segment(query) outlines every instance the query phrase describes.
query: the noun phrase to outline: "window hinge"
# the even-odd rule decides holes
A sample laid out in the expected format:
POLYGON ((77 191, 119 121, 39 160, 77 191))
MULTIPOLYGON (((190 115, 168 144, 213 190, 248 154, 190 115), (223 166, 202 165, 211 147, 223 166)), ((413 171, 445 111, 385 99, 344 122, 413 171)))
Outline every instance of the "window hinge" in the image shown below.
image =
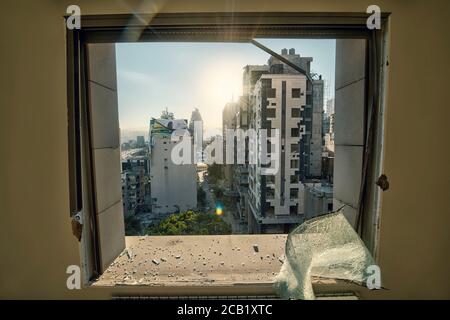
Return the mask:
POLYGON ((77 241, 81 241, 82 229, 83 222, 82 221, 82 212, 79 212, 73 216, 71 221, 72 231, 73 235, 79 240, 77 241))

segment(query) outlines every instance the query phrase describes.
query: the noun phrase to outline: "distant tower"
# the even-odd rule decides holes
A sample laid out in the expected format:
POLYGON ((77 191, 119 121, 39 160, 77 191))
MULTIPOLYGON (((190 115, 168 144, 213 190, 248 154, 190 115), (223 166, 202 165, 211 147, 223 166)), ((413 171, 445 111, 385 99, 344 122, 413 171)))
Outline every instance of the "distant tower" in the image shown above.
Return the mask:
POLYGON ((195 157, 196 162, 203 162, 203 130, 204 130, 202 117, 198 109, 194 108, 192 112, 189 124, 189 131, 191 135, 194 139, 193 140, 196 157, 196 159, 195 157))

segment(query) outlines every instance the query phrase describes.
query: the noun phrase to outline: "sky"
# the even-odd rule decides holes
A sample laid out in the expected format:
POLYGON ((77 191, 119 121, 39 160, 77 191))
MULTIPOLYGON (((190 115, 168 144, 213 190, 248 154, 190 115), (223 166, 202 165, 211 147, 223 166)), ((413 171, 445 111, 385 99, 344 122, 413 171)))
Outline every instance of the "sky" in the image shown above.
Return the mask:
MULTIPOLYGON (((206 137, 221 133, 222 121, 221 116, 224 105, 228 102, 237 100, 242 93, 242 82, 243 66, 250 64, 266 64, 269 57, 267 53, 251 44, 243 43, 173 43, 158 42, 154 43, 117 43, 116 49, 119 114, 121 131, 148 131, 148 124, 151 117, 157 118, 166 108, 178 118, 189 119, 193 109, 198 108, 203 118, 206 137)), ((278 53, 284 48, 293 48, 302 56, 313 57, 311 69, 322 76, 327 86, 325 94, 326 98, 334 97, 335 40, 283 39, 256 39, 261 43, 278 53)))

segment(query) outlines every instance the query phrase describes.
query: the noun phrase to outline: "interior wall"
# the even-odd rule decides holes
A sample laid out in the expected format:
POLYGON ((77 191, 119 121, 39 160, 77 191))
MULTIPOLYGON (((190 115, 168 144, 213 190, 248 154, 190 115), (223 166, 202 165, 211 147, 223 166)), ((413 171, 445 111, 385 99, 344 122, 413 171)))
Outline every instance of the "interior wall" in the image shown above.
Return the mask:
MULTIPOLYGON (((114 289, 97 289, 67 290, 66 285, 66 269, 68 265, 79 264, 79 245, 71 233, 69 214, 65 45, 65 25, 62 17, 71 1, 25 1, 7 0, 1 2, 0 19, 1 50, 0 137, 3 150, 0 162, 2 182, 0 196, 0 298, 109 298, 114 289)), ((384 286, 391 290, 373 293, 371 297, 400 298, 450 298, 450 237, 448 231, 450 211, 448 196, 450 189, 450 171, 448 167, 448 139, 447 124, 450 114, 447 104, 450 99, 450 92, 447 88, 449 69, 448 59, 450 43, 447 24, 450 17, 450 4, 447 0, 425 1, 380 0, 376 2, 384 12, 392 12, 390 23, 390 47, 385 136, 385 156, 384 169, 391 186, 382 196, 382 203, 379 257, 384 286)), ((146 12, 262 11, 311 12, 364 12, 373 1, 296 0, 200 1, 116 1, 85 0, 77 2, 83 14, 146 12)))

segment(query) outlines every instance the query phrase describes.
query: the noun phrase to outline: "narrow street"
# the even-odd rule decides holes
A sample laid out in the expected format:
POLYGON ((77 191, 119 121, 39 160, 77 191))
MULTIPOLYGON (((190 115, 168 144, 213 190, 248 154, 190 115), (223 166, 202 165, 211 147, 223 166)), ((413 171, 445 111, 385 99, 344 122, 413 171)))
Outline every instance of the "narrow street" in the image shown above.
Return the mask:
MULTIPOLYGON (((198 172, 200 187, 205 191, 206 197, 206 201, 207 205, 204 212, 208 212, 215 213, 216 211, 216 200, 214 195, 212 191, 212 188, 208 182, 204 177, 206 170, 204 171, 200 171, 198 172)), ((245 234, 246 228, 243 228, 239 218, 235 218, 233 213, 228 209, 224 207, 224 204, 222 204, 223 208, 223 213, 221 217, 226 222, 231 225, 232 230, 232 234, 245 234)))

